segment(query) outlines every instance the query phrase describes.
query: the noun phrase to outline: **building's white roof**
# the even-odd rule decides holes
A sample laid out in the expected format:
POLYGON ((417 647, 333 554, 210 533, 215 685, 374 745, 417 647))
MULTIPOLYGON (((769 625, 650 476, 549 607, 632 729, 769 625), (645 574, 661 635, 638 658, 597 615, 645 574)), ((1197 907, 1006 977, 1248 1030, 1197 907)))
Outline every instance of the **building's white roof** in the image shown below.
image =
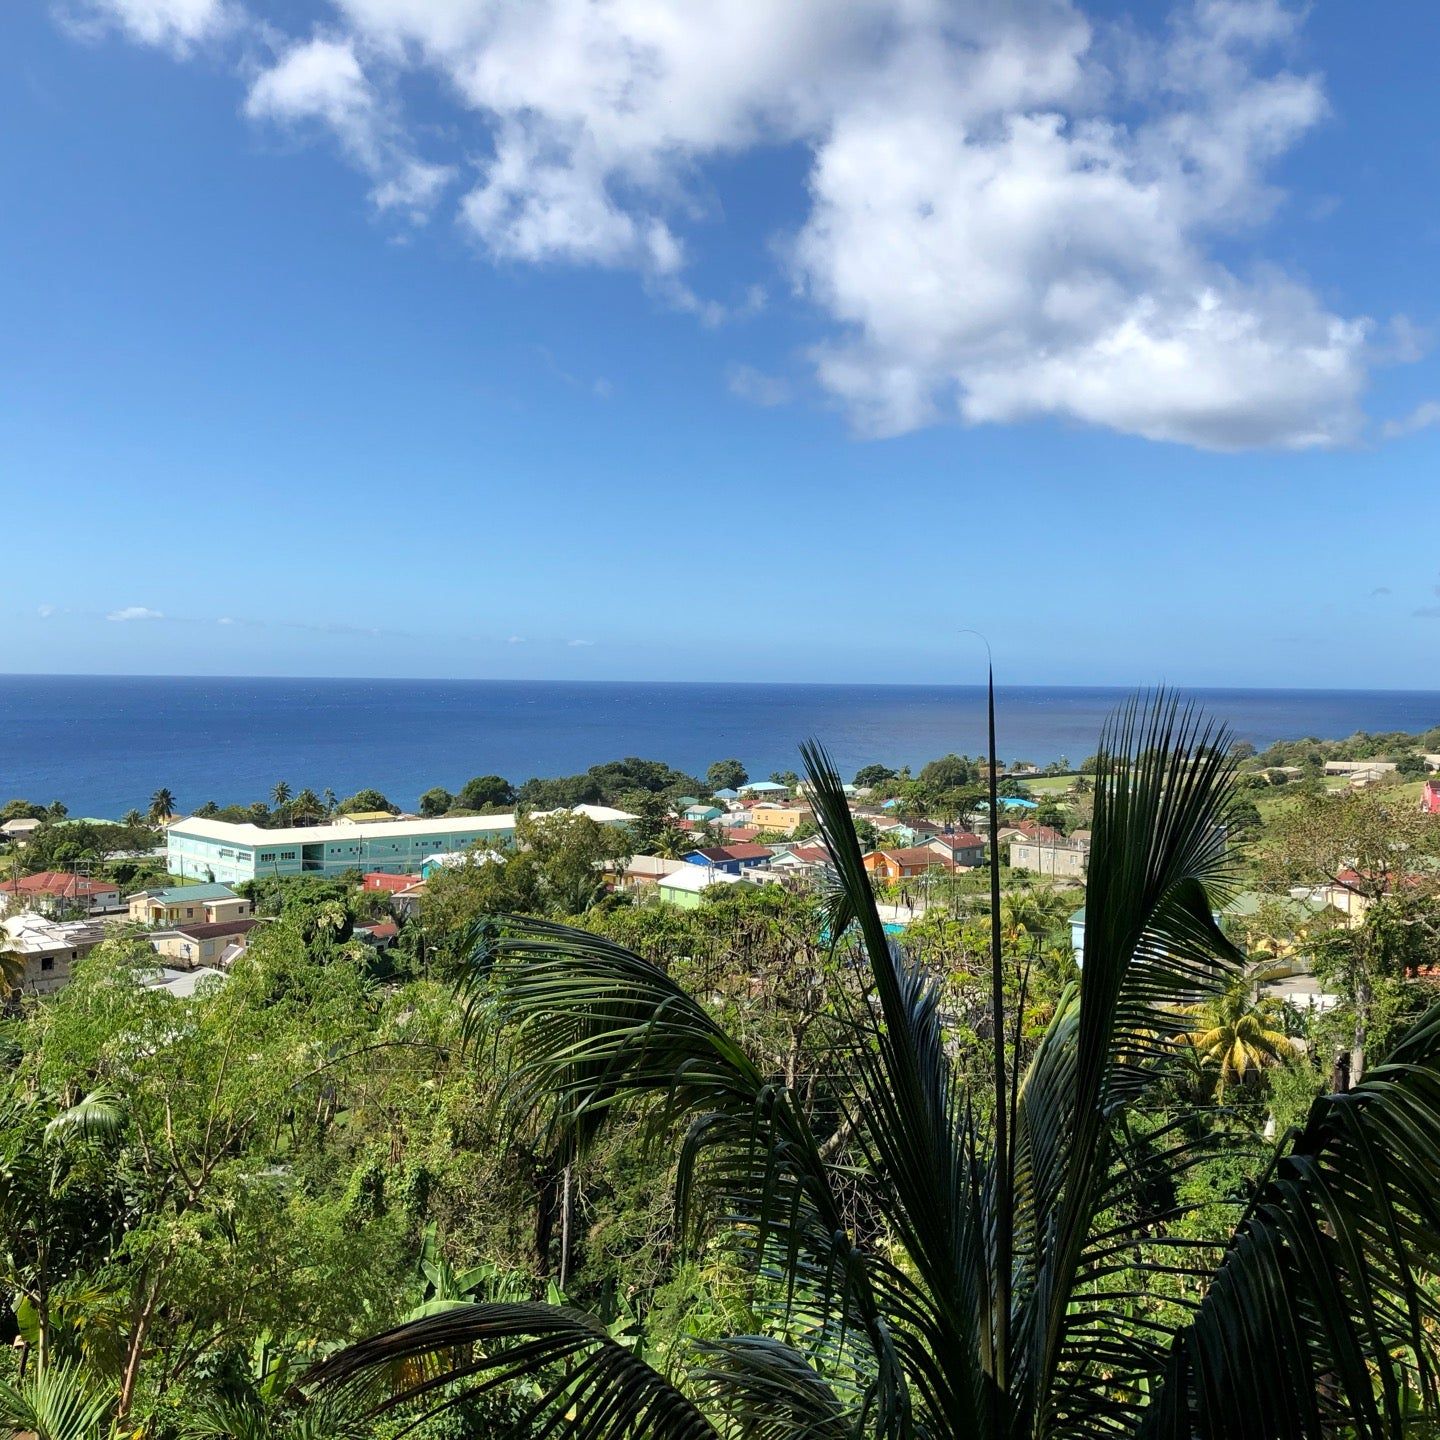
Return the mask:
POLYGON ((513 814, 494 815, 364 823, 272 828, 191 817, 174 822, 168 829, 171 834, 248 846, 278 846, 353 841, 357 838, 392 838, 398 836, 443 836, 481 832, 508 833, 514 830, 516 821, 513 814))
POLYGON ((467 850, 468 851, 438 853, 424 857, 422 865, 450 868, 460 868, 470 865, 478 865, 504 861, 505 857, 494 850, 479 851, 467 850))
POLYGON ((563 808, 535 813, 534 818, 543 819, 563 814, 583 815, 601 824, 625 824, 639 819, 637 815, 615 808, 601 805, 579 804, 567 811, 563 808))
POLYGON ((199 985, 207 979, 214 978, 224 981, 227 977, 221 970, 202 966, 192 970, 180 970, 167 967, 159 967, 141 972, 140 983, 147 988, 163 991, 178 998, 188 998, 194 995, 199 985))
POLYGON ((43 822, 33 818, 18 818, 4 823, 0 830, 7 835, 28 835, 40 827, 43 822))
POLYGON ((0 923, 0 930, 7 938, 8 947, 22 954, 36 954, 71 948, 100 939, 100 932, 94 924, 82 921, 56 921, 34 912, 27 911, 6 916, 0 923))
POLYGON ((741 883, 741 877, 698 864, 686 862, 681 868, 658 880, 659 887, 691 892, 698 892, 713 884, 726 884, 741 883))

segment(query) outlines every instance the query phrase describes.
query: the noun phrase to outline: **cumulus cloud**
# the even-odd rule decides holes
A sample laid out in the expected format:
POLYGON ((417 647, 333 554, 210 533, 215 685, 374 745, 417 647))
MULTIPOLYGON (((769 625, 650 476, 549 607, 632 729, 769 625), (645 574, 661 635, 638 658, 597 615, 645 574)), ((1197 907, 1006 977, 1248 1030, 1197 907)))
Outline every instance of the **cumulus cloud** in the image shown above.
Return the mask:
POLYGON ((166 618, 162 612, 141 605, 134 605, 113 610, 107 614, 106 619, 113 622, 158 621, 166 618))
POLYGON ((288 47, 271 66, 255 77, 244 103, 247 116, 289 125, 315 121, 329 128, 351 160, 373 180, 371 199, 381 209, 400 208, 418 219, 427 215, 454 172, 449 166, 425 162, 409 151, 399 127, 364 72, 352 39, 318 36, 288 47))
MULTIPOLYGON (((1338 314, 1301 278, 1264 265, 1257 232, 1284 202, 1270 170, 1327 112, 1321 80, 1286 65, 1302 10, 1275 0, 1190 0, 1149 33, 1121 29, 1086 12, 1079 0, 640 0, 530 0, 519 6, 476 0, 334 0, 333 30, 287 44, 252 85, 245 109, 258 120, 326 125, 373 184, 377 204, 425 213, 452 175, 469 168, 459 219, 490 256, 513 263, 631 268, 655 295, 711 324, 735 312, 692 288, 693 259, 725 220, 705 167, 763 148, 799 146, 809 166, 803 218, 779 243, 787 279, 830 325, 810 354, 819 381, 865 433, 888 435, 947 420, 978 424, 1049 418, 1210 448, 1332 446, 1357 437, 1366 372, 1381 350, 1366 317, 1338 314), (464 148, 450 167, 422 162, 396 98, 421 73, 459 110, 464 148)), ((739 367, 729 386, 762 404, 779 390, 739 367)), ((111 7, 201 6, 205 0, 106 0, 111 7)))
POLYGON ((1382 436, 1387 439, 1400 438, 1432 427, 1440 423, 1440 401, 1431 400, 1421 403, 1405 416, 1385 422, 1381 429, 1382 436))
POLYGON ((735 364, 727 371, 726 380, 727 387, 732 395, 747 402, 764 407, 774 407, 784 403, 791 398, 791 387, 784 378, 767 374, 749 365, 735 364))
POLYGON ((61 7, 59 13, 70 28, 82 34, 95 35, 109 29, 117 29, 139 43, 169 48, 179 53, 185 53, 198 43, 218 37, 233 27, 239 13, 225 0, 77 0, 74 4, 61 7))

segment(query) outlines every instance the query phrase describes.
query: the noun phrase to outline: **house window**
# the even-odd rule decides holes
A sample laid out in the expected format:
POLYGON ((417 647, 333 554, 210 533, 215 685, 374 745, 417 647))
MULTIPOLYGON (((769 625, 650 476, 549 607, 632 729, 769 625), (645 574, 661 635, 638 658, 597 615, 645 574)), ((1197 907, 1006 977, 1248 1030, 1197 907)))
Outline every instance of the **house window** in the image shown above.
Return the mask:
POLYGON ((54 957, 49 956, 41 957, 40 968, 42 972, 51 972, 54 968, 54 957))
POLYGON ((186 912, 186 918, 193 918, 194 914, 194 910, 193 907, 187 907, 186 912))

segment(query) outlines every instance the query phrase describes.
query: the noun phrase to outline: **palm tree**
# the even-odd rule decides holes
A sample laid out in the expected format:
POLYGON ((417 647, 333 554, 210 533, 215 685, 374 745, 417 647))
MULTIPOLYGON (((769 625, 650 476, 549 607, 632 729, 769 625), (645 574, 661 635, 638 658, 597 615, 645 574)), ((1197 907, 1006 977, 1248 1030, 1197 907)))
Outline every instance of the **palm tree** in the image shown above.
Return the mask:
POLYGON ((139 827, 145 825, 145 817, 139 809, 132 808, 126 812, 122 819, 122 824, 128 827, 139 827))
POLYGON ((322 798, 326 814, 333 815, 338 803, 338 799, 334 790, 327 786, 323 791, 322 798))
POLYGON ((320 800, 311 789, 305 788, 296 795, 290 805, 290 818, 297 823, 306 824, 316 821, 321 818, 323 812, 320 800))
POLYGON ((290 799, 292 794, 291 788, 287 782, 280 780, 274 786, 271 793, 271 802, 277 810, 283 808, 290 799))
POLYGON ((942 1028, 939 985, 889 939, 874 909, 839 779, 820 748, 804 750, 815 803, 838 877, 827 915, 829 934, 855 940, 853 986, 834 997, 846 1038, 828 1060, 835 1103, 810 1110, 662 971, 606 939, 535 920, 505 921, 478 941, 463 992, 471 1007, 499 1004, 516 1026, 522 1104, 549 1098, 567 1158, 580 1152, 613 1112, 646 1102, 687 1131, 679 1157, 677 1235, 689 1250, 724 1245, 757 1274, 758 1333, 699 1343, 687 1379, 664 1373, 596 1319, 559 1305, 492 1303, 456 1307, 363 1341, 317 1367, 319 1385, 343 1384, 419 1356, 461 1355, 439 1397, 526 1381, 536 1431, 588 1440, 645 1436, 665 1440, 808 1440, 1146 1436, 1161 1439, 1396 1435, 1416 1393, 1433 1408, 1440 1304, 1422 1277, 1440 1264, 1440 1009, 1431 1012, 1355 1090, 1318 1099, 1303 1126, 1283 1139, 1225 1245, 1195 1239, 1179 1180, 1234 1132, 1153 1113, 1161 1082, 1176 1062, 1180 1008, 1221 995, 1245 963, 1211 917, 1231 880, 1222 827, 1234 785, 1226 735, 1165 700, 1124 711, 1108 728, 1097 763, 1084 970, 1022 1066, 1009 1044, 998 905, 991 906, 991 1015, 984 1084, 962 1083, 942 1028))
POLYGON ((148 814, 148 818, 152 825, 163 825, 175 811, 175 801, 172 793, 168 788, 162 787, 152 794, 148 814))
POLYGON ((1281 1030, 1281 1008, 1277 1000, 1264 994, 1264 986, 1281 974, 1276 969, 1260 967, 1233 976, 1226 990, 1193 1012, 1198 1024, 1180 1037, 1194 1048, 1203 1068, 1216 1072, 1215 1091, 1220 1100, 1230 1085, 1256 1082, 1265 1070, 1286 1063, 1298 1053, 1298 1045, 1281 1030))

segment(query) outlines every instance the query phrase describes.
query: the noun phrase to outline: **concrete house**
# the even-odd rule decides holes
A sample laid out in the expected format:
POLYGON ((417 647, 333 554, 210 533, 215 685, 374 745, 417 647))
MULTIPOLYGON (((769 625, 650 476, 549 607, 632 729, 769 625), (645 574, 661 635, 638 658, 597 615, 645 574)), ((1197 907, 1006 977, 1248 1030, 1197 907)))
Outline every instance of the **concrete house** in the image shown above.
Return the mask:
POLYGON ((660 899, 681 908, 696 909, 702 904, 703 891, 713 885, 721 884, 728 885, 754 883, 736 875, 689 863, 658 879, 656 888, 660 899))
POLYGON ((75 962, 101 942, 104 932, 99 925, 85 921, 57 921, 36 913, 20 913, 0 920, 0 942, 23 958, 24 968, 19 985, 15 988, 18 993, 46 995, 59 989, 70 979, 75 962))
POLYGON ((768 781, 756 781, 739 787, 740 795, 753 799, 775 802, 787 800, 791 794, 790 788, 778 782, 768 781))
POLYGON ((49 871, 0 882, 0 914, 29 910, 53 916, 68 915, 92 915, 116 911, 121 908, 119 889, 115 883, 66 872, 49 871))
POLYGON ((1072 837, 1056 836, 1050 839, 1040 835, 1013 838, 1009 844, 1008 861, 1011 869, 1027 871, 1055 878, 1083 880, 1088 860, 1090 846, 1088 841, 1072 837))
POLYGON ((981 837, 969 832, 958 832, 953 834, 936 836, 928 842, 928 848, 941 857, 943 863, 961 868, 973 868, 982 865, 985 859, 985 842, 981 837))
POLYGON ((200 884, 142 891, 127 897, 127 903, 130 919, 145 924, 173 926, 184 923, 213 924, 248 918, 254 914, 254 905, 223 884, 200 884))
POLYGON ((148 939, 158 954, 176 962, 184 969, 198 966, 228 966, 239 952, 246 947, 250 933, 259 922, 254 917, 214 923, 189 924, 152 934, 148 939))
POLYGON ((867 872, 885 881, 891 881, 922 876, 927 870, 944 868, 945 861, 928 846, 876 850, 864 856, 862 862, 867 872))
POLYGON ((813 811, 808 807, 779 805, 767 803, 756 803, 750 807, 750 824, 760 830, 791 835, 804 824, 813 822, 813 811))
POLYGON ((697 850, 686 855, 684 859, 688 864, 704 866, 733 875, 738 875, 750 868, 767 866, 771 861, 774 853, 769 847, 751 842, 739 842, 697 850))

